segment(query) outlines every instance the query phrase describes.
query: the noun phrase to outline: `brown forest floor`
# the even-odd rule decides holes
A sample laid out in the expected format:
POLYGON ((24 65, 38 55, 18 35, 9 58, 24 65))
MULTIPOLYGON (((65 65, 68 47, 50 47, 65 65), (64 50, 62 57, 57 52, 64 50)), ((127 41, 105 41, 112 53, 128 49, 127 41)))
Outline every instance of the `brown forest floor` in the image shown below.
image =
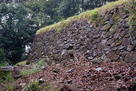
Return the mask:
MULTIPOLYGON (((57 91, 58 87, 60 90, 61 91, 136 91, 136 63, 115 62, 103 62, 94 64, 85 60, 81 59, 80 61, 74 62, 65 62, 61 64, 58 64, 46 67, 42 69, 43 70, 39 72, 26 77, 19 78, 16 82, 16 91, 21 91, 21 84, 26 83, 28 83, 33 80, 37 80, 41 79, 45 82, 41 84, 47 85, 47 83, 52 85, 52 90, 48 90, 51 91, 57 91)), ((43 89, 43 90, 40 91, 48 91, 43 89)))

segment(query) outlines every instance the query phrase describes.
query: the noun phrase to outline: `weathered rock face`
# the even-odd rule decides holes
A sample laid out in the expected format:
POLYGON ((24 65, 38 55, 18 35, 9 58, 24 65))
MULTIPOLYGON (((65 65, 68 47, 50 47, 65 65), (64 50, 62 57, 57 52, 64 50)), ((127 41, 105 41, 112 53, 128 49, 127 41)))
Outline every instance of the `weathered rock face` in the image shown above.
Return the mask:
POLYGON ((72 23, 61 31, 60 32, 56 32, 55 30, 48 31, 41 35, 37 35, 34 40, 31 52, 29 57, 29 61, 37 61, 41 58, 46 58, 47 62, 56 62, 67 61, 76 60, 76 58, 79 53, 85 56, 88 60, 93 61, 119 61, 136 62, 136 57, 135 40, 132 36, 132 31, 130 31, 130 27, 128 23, 130 14, 124 10, 124 6, 122 5, 109 11, 104 15, 98 16, 102 19, 94 27, 94 23, 90 23, 86 20, 82 20, 76 21, 72 23))

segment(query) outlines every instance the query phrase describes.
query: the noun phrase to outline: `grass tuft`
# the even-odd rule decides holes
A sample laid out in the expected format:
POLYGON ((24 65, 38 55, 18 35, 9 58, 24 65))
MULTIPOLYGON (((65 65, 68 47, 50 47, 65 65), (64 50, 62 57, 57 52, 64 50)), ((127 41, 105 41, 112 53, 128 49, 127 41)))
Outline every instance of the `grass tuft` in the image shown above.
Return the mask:
POLYGON ((42 59, 36 63, 34 63, 30 66, 32 67, 28 69, 29 68, 25 69, 22 69, 21 74, 23 76, 27 76, 35 73, 40 71, 45 64, 45 59, 42 59))
POLYGON ((5 89, 7 91, 14 91, 14 87, 15 88, 13 83, 6 83, 5 86, 6 84, 5 89))
POLYGON ((0 83, 6 82, 10 82, 14 81, 14 79, 12 73, 13 72, 6 72, 0 71, 0 83))
POLYGON ((40 91, 41 87, 38 81, 31 81, 33 82, 29 82, 25 87, 24 90, 27 91, 40 91))

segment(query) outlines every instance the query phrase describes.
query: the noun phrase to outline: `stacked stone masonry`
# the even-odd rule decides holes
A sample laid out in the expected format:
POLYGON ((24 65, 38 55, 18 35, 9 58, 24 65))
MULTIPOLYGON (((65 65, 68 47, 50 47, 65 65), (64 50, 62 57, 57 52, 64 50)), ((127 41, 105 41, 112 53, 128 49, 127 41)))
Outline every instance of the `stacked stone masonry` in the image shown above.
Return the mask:
MULTIPOLYGON (((136 60, 135 38, 133 35, 134 35, 133 31, 130 31, 130 26, 128 22, 129 20, 129 13, 123 10, 124 6, 122 5, 109 11, 104 14, 106 15, 100 15, 101 21, 95 25, 93 23, 89 23, 88 20, 80 20, 72 22, 70 25, 58 32, 55 30, 51 30, 44 33, 40 35, 36 35, 35 39, 33 43, 31 51, 29 55, 29 61, 37 61, 41 59, 41 58, 45 58, 47 62, 56 62, 54 63, 65 61, 69 61, 76 60, 77 55, 80 54, 84 55, 87 59, 93 62, 108 61, 118 61, 135 62, 136 60)), ((135 28, 134 25, 133 28, 135 28)))

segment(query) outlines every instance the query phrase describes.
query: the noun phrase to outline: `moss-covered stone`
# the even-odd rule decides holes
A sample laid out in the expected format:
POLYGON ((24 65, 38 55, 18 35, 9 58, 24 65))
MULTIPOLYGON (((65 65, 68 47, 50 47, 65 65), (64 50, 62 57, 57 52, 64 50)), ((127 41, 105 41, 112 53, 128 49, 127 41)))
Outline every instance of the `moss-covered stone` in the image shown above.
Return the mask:
POLYGON ((112 25, 111 24, 107 24, 103 26, 102 29, 103 30, 109 30, 110 29, 112 25))
POLYGON ((118 26, 117 25, 113 25, 110 29, 111 30, 109 30, 111 34, 114 34, 117 30, 118 26))

